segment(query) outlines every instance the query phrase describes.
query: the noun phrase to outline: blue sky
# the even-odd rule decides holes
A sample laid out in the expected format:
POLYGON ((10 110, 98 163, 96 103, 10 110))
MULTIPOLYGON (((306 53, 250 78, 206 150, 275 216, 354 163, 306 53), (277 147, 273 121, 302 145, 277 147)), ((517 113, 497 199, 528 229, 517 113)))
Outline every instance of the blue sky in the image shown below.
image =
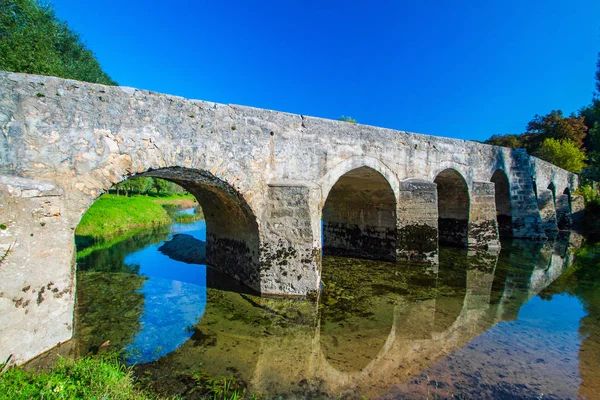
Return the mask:
POLYGON ((600 50, 600 0, 410 1, 258 1, 205 1, 99 0, 92 2, 77 0, 52 0, 57 15, 78 32, 109 74, 122 85, 210 101, 239 104, 334 119, 348 114, 361 123, 442 136, 485 141, 491 134, 520 133, 535 114, 545 114, 556 108, 570 113, 589 103, 592 97, 597 54, 600 50))

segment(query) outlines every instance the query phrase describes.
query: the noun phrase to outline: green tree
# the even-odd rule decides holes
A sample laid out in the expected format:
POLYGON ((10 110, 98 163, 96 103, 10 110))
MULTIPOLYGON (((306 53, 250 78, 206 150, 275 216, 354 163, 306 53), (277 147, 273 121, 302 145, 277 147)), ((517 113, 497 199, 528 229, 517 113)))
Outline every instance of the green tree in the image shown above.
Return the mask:
POLYGON ((146 193, 147 195, 147 191, 152 187, 153 183, 151 178, 143 177, 134 177, 136 178, 131 178, 128 180, 130 185, 130 189, 134 192, 139 193, 137 194, 146 193))
POLYGON ((78 34, 70 30, 66 22, 59 20, 50 6, 46 4, 42 4, 36 0, 0 0, 0 70, 54 76, 110 85, 117 85, 103 70, 92 52, 86 48, 78 34))
POLYGON ((588 129, 584 123, 584 117, 573 115, 565 118, 561 110, 554 110, 544 116, 537 115, 527 124, 527 147, 531 154, 536 152, 545 140, 551 138, 559 141, 566 140, 570 141, 579 148, 583 147, 583 141, 586 135, 588 129))
POLYGON ((559 140, 552 138, 546 138, 543 142, 539 149, 535 155, 542 159, 552 163, 562 168, 572 172, 580 172, 585 167, 586 155, 575 143, 568 139, 559 140))
POLYGON ((175 192, 175 186, 177 185, 169 181, 159 178, 153 178, 153 188, 158 192, 156 193, 160 195, 161 192, 166 194, 175 192))
POLYGON ((484 143, 492 145, 507 147, 512 148, 525 148, 525 143, 522 136, 523 135, 507 134, 505 135, 494 135, 484 142, 484 143))

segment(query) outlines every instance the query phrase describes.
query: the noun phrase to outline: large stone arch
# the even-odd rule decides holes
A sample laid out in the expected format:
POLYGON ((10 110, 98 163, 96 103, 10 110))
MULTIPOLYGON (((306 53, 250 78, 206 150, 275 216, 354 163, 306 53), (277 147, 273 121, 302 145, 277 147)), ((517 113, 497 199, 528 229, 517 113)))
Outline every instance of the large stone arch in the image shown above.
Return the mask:
POLYGON ((467 247, 468 243, 470 200, 469 189, 466 181, 462 175, 455 169, 451 168, 447 168, 438 173, 434 180, 437 185, 438 215, 438 231, 440 244, 462 247, 467 247))
POLYGON ((396 194, 393 190, 387 178, 378 171, 368 166, 360 166, 344 173, 327 192, 327 196, 322 209, 323 231, 323 250, 329 253, 379 259, 396 259, 397 239, 396 194))
POLYGON ((181 186, 195 196, 203 210, 205 217, 207 230, 206 247, 206 259, 208 264, 228 274, 257 291, 262 291, 260 276, 259 250, 261 245, 257 217, 242 195, 234 187, 207 171, 176 167, 171 167, 148 171, 138 175, 156 177, 169 180, 181 186))
POLYGON ((512 208, 512 199, 510 182, 507 175, 503 169, 496 169, 489 180, 494 183, 495 191, 494 195, 495 199, 496 216, 498 225, 498 229, 500 237, 513 237, 512 208))

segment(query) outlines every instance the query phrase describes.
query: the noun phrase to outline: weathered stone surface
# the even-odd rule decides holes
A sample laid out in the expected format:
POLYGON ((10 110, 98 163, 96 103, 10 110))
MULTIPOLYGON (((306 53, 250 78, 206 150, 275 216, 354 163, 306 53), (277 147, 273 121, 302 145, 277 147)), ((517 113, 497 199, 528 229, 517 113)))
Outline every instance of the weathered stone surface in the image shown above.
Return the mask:
POLYGON ((489 249, 499 248, 500 246, 496 215, 494 183, 488 182, 473 182, 471 193, 471 203, 469 219, 469 226, 468 243, 469 247, 485 247, 489 249))
POLYGON ((437 185, 432 182, 420 179, 408 179, 400 182, 400 187, 397 210, 398 226, 398 258, 406 260, 436 260, 438 244, 438 217, 437 194, 437 185))
POLYGON ((523 150, 502 148, 483 144, 239 106, 196 101, 129 88, 112 87, 55 78, 0 72, 0 180, 1 212, 0 249, 15 247, 0 266, 0 322, 4 323, 0 338, 0 360, 13 353, 22 361, 70 337, 73 305, 74 257, 73 233, 83 214, 95 200, 115 183, 136 174, 173 180, 194 194, 203 208, 207 224, 206 262, 264 293, 303 295, 320 287, 321 218, 330 218, 324 233, 326 245, 359 255, 410 258, 435 258, 434 236, 462 245, 493 246, 497 243, 496 219, 492 217, 496 197, 490 184, 493 174, 500 169, 509 181, 513 237, 546 238, 536 198, 551 184, 557 194, 573 193, 578 184, 576 176, 526 154, 523 150))
POLYGON ((543 223, 544 230, 547 232, 556 232, 558 229, 556 215, 556 208, 553 194, 550 190, 546 189, 538 190, 538 198, 539 210, 543 223))

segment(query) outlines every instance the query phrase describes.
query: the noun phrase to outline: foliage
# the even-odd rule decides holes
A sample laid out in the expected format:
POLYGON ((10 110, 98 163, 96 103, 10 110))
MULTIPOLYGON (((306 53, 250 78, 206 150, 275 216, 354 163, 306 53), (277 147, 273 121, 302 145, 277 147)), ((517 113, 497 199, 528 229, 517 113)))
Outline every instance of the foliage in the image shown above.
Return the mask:
POLYGON ((0 0, 0 70, 54 76, 110 85, 117 85, 101 68, 93 53, 84 45, 79 35, 71 30, 65 22, 58 19, 50 6, 34 0, 0 0))
POLYGON ((202 209, 196 207, 196 211, 192 214, 179 214, 175 215, 175 222, 185 224, 192 223, 201 219, 204 219, 204 215, 202 209))
POLYGON ((576 144, 569 139, 559 140, 552 138, 546 138, 535 155, 542 159, 552 163, 562 168, 572 172, 580 172, 585 167, 587 158, 584 152, 578 148, 576 144))
POLYGON ((176 193, 181 191, 179 186, 176 184, 172 182, 159 178, 151 178, 152 180, 152 187, 156 190, 157 194, 166 193, 176 193))
POLYGON ((149 195, 151 190, 154 190, 156 194, 160 195, 179 194, 186 193, 185 189, 174 183, 160 178, 146 177, 132 177, 114 185, 113 189, 118 196, 122 190, 128 197, 134 194, 144 194, 149 195))
MULTIPOLYGON (((192 372, 189 377, 194 383, 195 388, 188 393, 200 394, 201 398, 208 398, 218 400, 222 399, 227 400, 234 400, 247 398, 246 393, 246 387, 231 377, 225 377, 213 378, 204 370, 192 372)), ((252 394, 251 398, 256 398, 256 396, 252 394)))
POLYGON ((356 124, 357 121, 351 117, 349 116, 345 116, 343 115, 338 118, 339 121, 349 122, 350 123, 356 124))
POLYGON ((131 369, 121 365, 115 355, 106 355, 99 358, 82 358, 76 361, 69 359, 60 359, 55 366, 48 371, 34 372, 26 371, 21 368, 9 368, 0 378, 0 391, 5 399, 31 399, 35 398, 70 399, 149 399, 154 397, 136 386, 133 380, 131 369))
POLYGON ((512 148, 525 148, 525 142, 522 135, 508 134, 506 135, 494 135, 484 142, 484 143, 492 145, 507 147, 512 148))
POLYGON ((582 195, 584 199, 585 204, 587 205, 588 203, 600 200, 600 197, 598 192, 592 185, 586 184, 581 184, 574 193, 575 194, 582 195))
POLYGON ((536 115, 527 125, 527 148, 532 153, 536 152, 544 141, 549 138, 561 141, 564 140, 569 140, 579 148, 583 147, 583 141, 588 129, 584 123, 584 118, 580 116, 578 117, 573 114, 568 117, 564 117, 561 110, 554 110, 544 116, 536 115))

